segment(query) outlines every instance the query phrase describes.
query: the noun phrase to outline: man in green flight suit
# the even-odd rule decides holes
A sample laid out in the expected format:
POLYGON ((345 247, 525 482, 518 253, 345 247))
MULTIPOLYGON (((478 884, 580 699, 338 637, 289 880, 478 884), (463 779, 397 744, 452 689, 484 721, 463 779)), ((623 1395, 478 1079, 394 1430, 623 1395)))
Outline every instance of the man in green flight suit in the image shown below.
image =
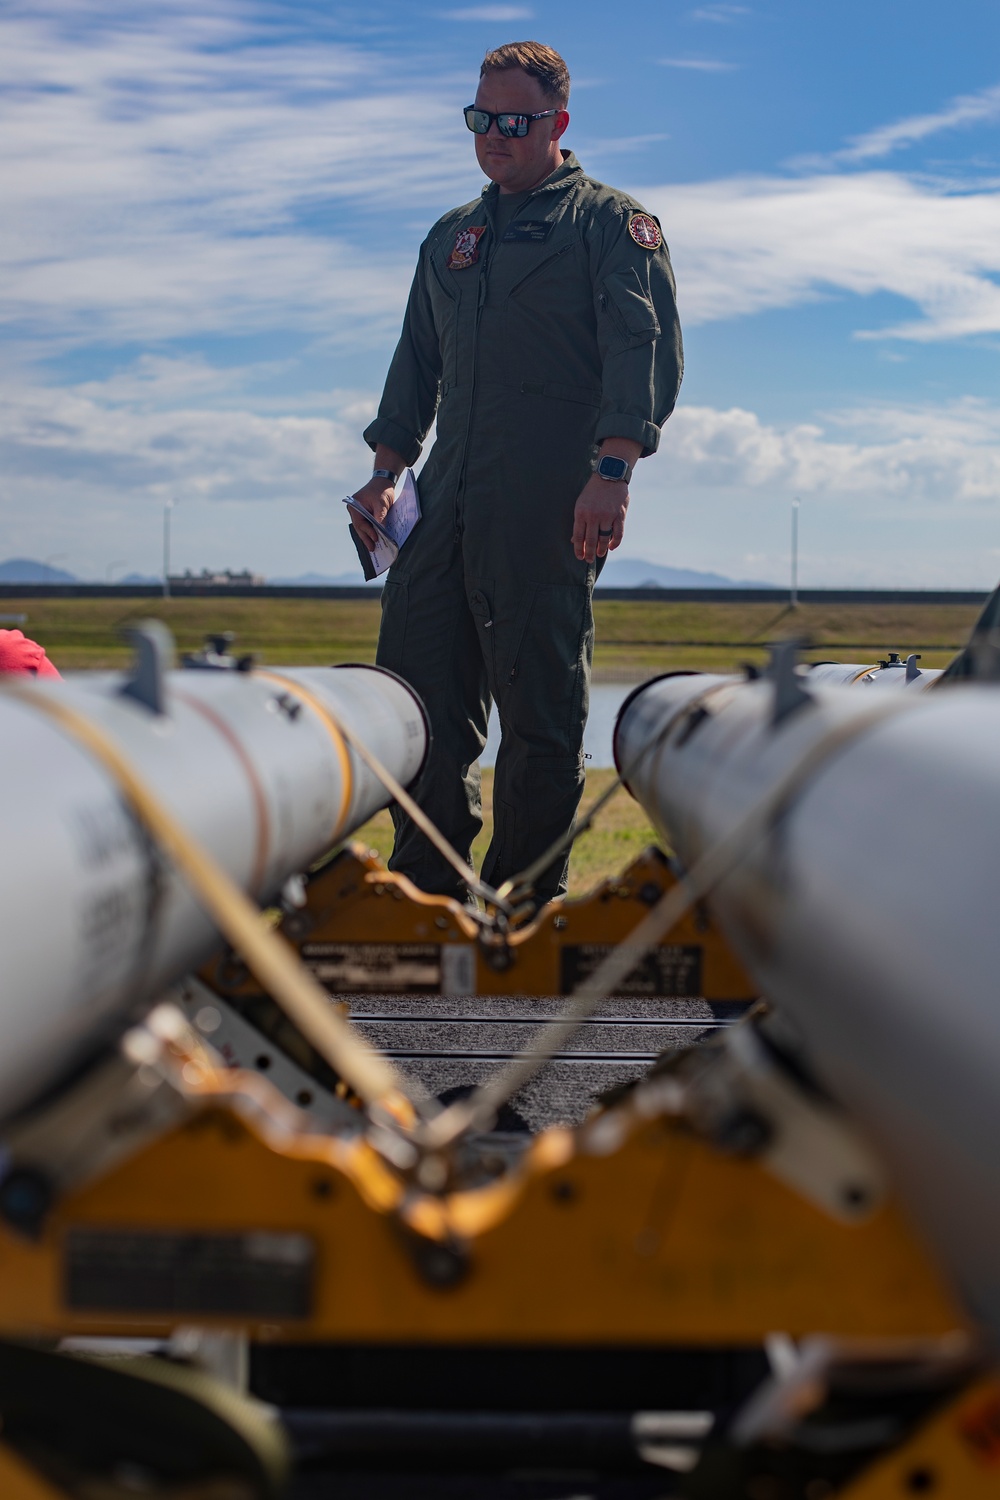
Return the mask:
MULTIPOLYGON (((424 242, 377 417, 363 434, 375 453, 375 473, 354 498, 379 521, 389 512, 398 475, 415 462, 435 415, 438 435, 418 482, 423 515, 384 582, 377 661, 412 683, 428 707, 434 744, 417 792, 422 807, 464 856, 482 825, 478 758, 485 744, 491 699, 496 704, 502 733, 494 782, 494 830, 482 877, 496 888, 572 827, 583 789, 583 733, 588 711, 593 635, 592 590, 605 555, 622 543, 632 466, 655 449, 680 387, 682 356, 673 277, 658 223, 631 198, 588 177, 559 142, 568 124, 569 73, 561 57, 545 45, 524 41, 486 54, 475 102, 465 113, 481 168, 490 180, 481 197, 439 219, 424 242)), ((425 891, 465 898, 461 880, 399 809, 391 865, 425 891)), ((567 858, 559 860, 536 887, 540 901, 565 891, 567 858)), ((359 518, 355 527, 370 547, 376 536, 359 518)))

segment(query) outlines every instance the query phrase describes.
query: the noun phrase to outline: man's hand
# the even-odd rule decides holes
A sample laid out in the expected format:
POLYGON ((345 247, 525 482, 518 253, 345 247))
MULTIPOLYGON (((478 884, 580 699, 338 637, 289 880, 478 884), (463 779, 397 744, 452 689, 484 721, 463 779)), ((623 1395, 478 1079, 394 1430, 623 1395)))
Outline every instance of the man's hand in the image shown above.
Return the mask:
POLYGON ((572 543, 577 560, 591 562, 619 546, 623 538, 625 517, 629 501, 629 488, 625 482, 610 482, 594 474, 581 492, 575 507, 572 543))
MULTIPOLYGON (((384 521, 395 499, 395 491, 391 482, 381 478, 373 478, 351 497, 380 523, 384 521)), ((351 511, 350 515, 352 523, 365 546, 371 551, 375 549, 379 540, 377 531, 355 512, 351 511)))
MULTIPOLYGON (((351 497, 380 523, 384 521, 395 499, 395 489, 391 482, 374 477, 351 497)), ((407 468, 404 458, 386 445, 379 443, 375 449, 374 464, 375 469, 387 469, 398 476, 402 476, 407 468)), ((352 523, 365 546, 371 551, 378 545, 378 535, 375 529, 351 511, 352 523)))
MULTIPOLYGON (((629 502, 628 483, 607 481, 595 473, 584 488, 576 503, 571 543, 578 561, 592 562, 620 546, 623 538, 625 518, 629 502)), ((640 444, 630 439, 614 437, 605 439, 600 445, 599 456, 621 458, 633 469, 644 451, 640 444)))

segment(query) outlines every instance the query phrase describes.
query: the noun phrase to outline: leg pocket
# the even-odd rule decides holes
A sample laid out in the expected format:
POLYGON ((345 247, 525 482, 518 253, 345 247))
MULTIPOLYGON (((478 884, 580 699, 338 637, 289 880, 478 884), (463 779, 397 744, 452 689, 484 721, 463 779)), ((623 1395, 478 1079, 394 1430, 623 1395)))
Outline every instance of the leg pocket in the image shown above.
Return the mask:
POLYGON ((384 583, 381 600, 381 619, 376 657, 377 664, 405 676, 403 671, 408 607, 408 585, 406 580, 388 580, 384 583))
POLYGON ((531 611, 521 630, 507 680, 504 707, 506 720, 536 755, 575 755, 580 749, 589 703, 589 676, 593 647, 592 584, 536 586, 531 611))
MULTIPOLYGON (((573 825, 584 790, 585 773, 582 755, 570 756, 530 756, 527 762, 527 848, 523 851, 524 863, 529 863, 573 825)), ((544 902, 565 893, 569 858, 569 850, 538 879, 536 890, 539 899, 544 902)))

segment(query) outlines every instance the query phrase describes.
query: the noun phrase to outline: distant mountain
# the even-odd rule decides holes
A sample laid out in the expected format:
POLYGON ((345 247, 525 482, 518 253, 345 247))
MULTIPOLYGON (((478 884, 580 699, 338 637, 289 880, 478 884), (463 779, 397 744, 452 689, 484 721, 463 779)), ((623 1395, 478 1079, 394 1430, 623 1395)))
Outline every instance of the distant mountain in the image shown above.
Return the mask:
POLYGON ((771 588, 775 585, 754 580, 735 580, 718 574, 651 563, 635 558, 612 556, 605 566, 597 583, 597 588, 635 588, 648 587, 671 588, 771 588))
MULTIPOLYGON (((771 588, 775 585, 755 580, 736 580, 714 573, 650 563, 638 558, 622 558, 612 557, 603 570, 596 587, 627 588, 636 587, 689 588, 771 588)), ((365 584, 360 572, 348 572, 332 576, 311 572, 293 577, 268 578, 268 583, 285 586, 360 586, 365 584)), ((378 590, 383 582, 379 577, 368 586, 378 590)))
MULTIPOLYGON (((719 574, 646 562, 639 558, 619 558, 613 555, 602 572, 597 588, 769 588, 773 585, 754 580, 734 580, 719 574)), ((73 574, 32 559, 16 558, 0 562, 0 584, 46 584, 75 583, 79 581, 73 574)), ((268 578, 269 583, 282 586, 325 587, 358 587, 366 584, 358 569, 334 575, 310 572, 291 577, 268 578)), ((133 572, 113 581, 119 586, 160 584, 160 577, 133 572)), ((367 586, 378 592, 382 581, 380 577, 367 586)))
POLYGON ((0 563, 0 583, 48 584, 73 583, 78 581, 74 574, 31 559, 13 558, 0 563))

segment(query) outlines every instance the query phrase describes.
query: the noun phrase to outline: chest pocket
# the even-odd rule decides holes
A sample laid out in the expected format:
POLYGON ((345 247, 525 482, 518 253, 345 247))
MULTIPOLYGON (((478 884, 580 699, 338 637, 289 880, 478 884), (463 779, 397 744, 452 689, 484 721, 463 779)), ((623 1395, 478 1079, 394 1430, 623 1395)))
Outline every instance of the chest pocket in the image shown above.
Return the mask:
POLYGON ((552 247, 530 244, 504 246, 507 253, 503 270, 504 277, 513 277, 512 283, 507 287, 505 295, 510 298, 518 299, 526 293, 531 294, 541 285, 553 278, 561 278, 564 270, 566 255, 576 248, 578 242, 574 239, 552 247), (533 262, 525 266, 521 265, 524 260, 533 262))
POLYGON ((610 331, 617 337, 613 340, 623 347, 634 347, 650 341, 660 334, 660 327, 653 304, 634 267, 629 267, 607 275, 598 294, 598 305, 603 318, 611 325, 610 331))

